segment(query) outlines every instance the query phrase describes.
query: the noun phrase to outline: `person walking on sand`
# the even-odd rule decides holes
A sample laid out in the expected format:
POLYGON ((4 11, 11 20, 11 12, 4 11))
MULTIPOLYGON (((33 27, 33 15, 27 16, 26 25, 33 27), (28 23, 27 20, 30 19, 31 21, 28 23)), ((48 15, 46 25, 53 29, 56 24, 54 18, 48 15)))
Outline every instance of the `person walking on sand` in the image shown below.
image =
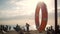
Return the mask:
POLYGON ((27 32, 29 32, 29 26, 30 26, 27 22, 26 25, 27 32))

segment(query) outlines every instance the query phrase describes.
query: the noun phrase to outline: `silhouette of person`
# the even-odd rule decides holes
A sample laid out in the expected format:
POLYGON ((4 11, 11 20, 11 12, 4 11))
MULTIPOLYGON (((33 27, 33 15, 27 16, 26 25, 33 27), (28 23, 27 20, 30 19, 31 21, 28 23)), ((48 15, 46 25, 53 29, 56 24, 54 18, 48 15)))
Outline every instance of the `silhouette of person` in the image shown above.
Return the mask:
POLYGON ((50 31, 47 26, 47 34, 50 34, 50 31))
POLYGON ((22 30, 18 24, 17 23, 16 27, 13 28, 20 34, 24 34, 22 30))
POLYGON ((11 26, 9 26, 9 32, 11 30, 11 26))
POLYGON ((27 22, 26 24, 27 32, 29 32, 29 26, 30 26, 27 22))
POLYGON ((0 26, 0 33, 1 31, 1 24, 0 26))
POLYGON ((2 32, 3 28, 2 30, 2 25, 0 25, 0 32, 2 32))
POLYGON ((16 27, 13 28, 18 32, 22 29, 20 27, 17 23, 16 27))
POLYGON ((5 28, 6 32, 8 31, 8 26, 7 24, 5 28))
POLYGON ((51 27, 51 34, 54 34, 54 30, 52 26, 51 27))
POLYGON ((57 24, 57 30, 58 34, 60 34, 59 24, 58 26, 57 24))

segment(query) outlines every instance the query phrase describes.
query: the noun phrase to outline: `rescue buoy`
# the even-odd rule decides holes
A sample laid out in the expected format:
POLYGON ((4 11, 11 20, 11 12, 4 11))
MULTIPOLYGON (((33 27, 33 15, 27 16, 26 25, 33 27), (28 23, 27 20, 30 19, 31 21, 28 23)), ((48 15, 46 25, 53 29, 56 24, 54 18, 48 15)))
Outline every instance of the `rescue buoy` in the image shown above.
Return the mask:
POLYGON ((43 32, 41 31, 45 30, 45 28, 47 24, 48 16, 46 4, 43 2, 39 2, 37 5, 35 13, 35 21, 36 27, 39 32, 43 32), (39 22, 39 13, 41 8, 42 12, 42 14, 41 25, 39 22), (40 25, 39 26, 39 24, 40 24, 40 25))

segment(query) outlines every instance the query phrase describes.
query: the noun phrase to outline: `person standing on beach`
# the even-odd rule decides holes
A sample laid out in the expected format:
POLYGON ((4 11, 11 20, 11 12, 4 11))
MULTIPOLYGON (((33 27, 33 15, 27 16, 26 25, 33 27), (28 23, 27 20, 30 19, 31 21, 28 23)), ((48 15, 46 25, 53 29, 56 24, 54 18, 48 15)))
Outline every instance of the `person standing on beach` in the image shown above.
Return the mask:
POLYGON ((27 22, 26 25, 27 32, 29 32, 29 26, 30 26, 27 22))
POLYGON ((15 28, 14 26, 15 31, 16 31, 20 34, 24 34, 24 33, 20 26, 17 24, 15 28))
POLYGON ((19 32, 21 29, 19 25, 17 23, 16 27, 12 27, 16 30, 15 31, 19 32))
POLYGON ((11 26, 9 26, 9 32, 11 30, 11 26))

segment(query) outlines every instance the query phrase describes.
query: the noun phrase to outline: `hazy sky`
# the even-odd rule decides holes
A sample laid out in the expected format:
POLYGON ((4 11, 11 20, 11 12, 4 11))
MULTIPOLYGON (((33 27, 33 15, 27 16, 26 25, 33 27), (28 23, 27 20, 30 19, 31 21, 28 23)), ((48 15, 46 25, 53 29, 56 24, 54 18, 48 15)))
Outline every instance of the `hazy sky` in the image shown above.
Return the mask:
MULTIPOLYGON (((35 19, 34 21, 35 15, 35 10, 38 2, 43 2, 47 5, 48 17, 48 25, 54 25, 54 0, 0 0, 0 24, 6 24, 13 25, 17 24, 21 25, 25 25, 26 22, 30 24, 31 25, 35 25, 35 19)), ((60 19, 59 21, 60 17, 60 0, 58 0, 58 22, 60 22, 60 19)))

